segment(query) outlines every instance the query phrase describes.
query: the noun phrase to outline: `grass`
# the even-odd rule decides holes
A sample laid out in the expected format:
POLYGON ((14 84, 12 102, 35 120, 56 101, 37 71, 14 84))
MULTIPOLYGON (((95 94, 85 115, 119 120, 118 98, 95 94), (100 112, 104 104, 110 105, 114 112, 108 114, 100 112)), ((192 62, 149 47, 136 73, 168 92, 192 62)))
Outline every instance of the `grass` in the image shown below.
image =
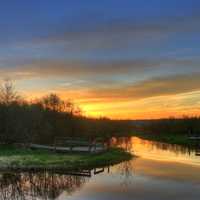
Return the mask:
POLYGON ((0 169, 20 169, 24 170, 33 169, 59 169, 66 170, 87 169, 91 169, 96 167, 100 167, 119 163, 123 161, 131 159, 132 155, 128 153, 121 149, 115 148, 110 149, 106 152, 99 154, 73 154, 67 153, 69 154, 63 154, 45 151, 33 150, 16 148, 11 146, 0 146, 0 169))

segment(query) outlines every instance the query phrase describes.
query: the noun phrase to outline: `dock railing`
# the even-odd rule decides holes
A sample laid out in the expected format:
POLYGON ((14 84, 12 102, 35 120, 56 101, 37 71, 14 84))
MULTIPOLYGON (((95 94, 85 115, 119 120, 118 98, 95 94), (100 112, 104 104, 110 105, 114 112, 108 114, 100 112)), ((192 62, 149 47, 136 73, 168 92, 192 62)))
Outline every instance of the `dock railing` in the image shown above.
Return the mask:
POLYGON ((98 138, 94 140, 87 139, 83 138, 73 137, 56 137, 54 140, 54 150, 57 151, 58 147, 68 147, 71 152, 75 149, 73 148, 79 148, 81 152, 81 149, 85 151, 86 149, 89 152, 96 152, 106 150, 107 148, 102 139, 100 138, 98 138))

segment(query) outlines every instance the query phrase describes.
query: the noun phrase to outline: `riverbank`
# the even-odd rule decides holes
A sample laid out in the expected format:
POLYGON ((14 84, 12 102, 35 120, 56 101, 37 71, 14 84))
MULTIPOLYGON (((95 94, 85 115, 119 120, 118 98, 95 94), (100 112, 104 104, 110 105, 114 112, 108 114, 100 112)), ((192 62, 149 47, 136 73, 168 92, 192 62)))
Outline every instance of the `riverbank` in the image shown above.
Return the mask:
POLYGON ((8 169, 13 170, 27 170, 31 169, 38 170, 42 169, 49 170, 53 170, 53 169, 57 170, 61 169, 62 170, 72 170, 91 169, 97 167, 101 167, 116 164, 128 160, 132 158, 131 154, 121 149, 117 148, 113 148, 103 153, 99 154, 74 154, 70 153, 66 154, 55 153, 53 152, 33 150, 16 148, 17 147, 0 146, 0 170, 8 169))
POLYGON ((162 134, 158 134, 146 133, 140 132, 136 132, 130 135, 134 136, 139 137, 143 139, 145 139, 161 142, 172 144, 184 145, 185 146, 195 147, 195 145, 196 145, 194 141, 189 140, 187 135, 185 134, 166 134, 168 133, 162 134))

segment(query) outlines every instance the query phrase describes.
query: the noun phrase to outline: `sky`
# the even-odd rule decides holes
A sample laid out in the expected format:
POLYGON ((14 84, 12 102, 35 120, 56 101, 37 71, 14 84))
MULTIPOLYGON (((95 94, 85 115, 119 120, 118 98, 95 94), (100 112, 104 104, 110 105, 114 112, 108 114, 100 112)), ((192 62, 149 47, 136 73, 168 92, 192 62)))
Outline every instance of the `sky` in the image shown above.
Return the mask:
POLYGON ((29 100, 41 97, 50 93, 56 93, 66 100, 70 99, 82 108, 84 115, 92 117, 100 117, 104 116, 116 119, 148 119, 168 117, 180 117, 184 115, 199 115, 200 107, 200 29, 200 0, 194 0, 83 0, 19 0, 1 0, 0 5, 0 80, 11 79, 15 84, 16 88, 23 97, 29 100))

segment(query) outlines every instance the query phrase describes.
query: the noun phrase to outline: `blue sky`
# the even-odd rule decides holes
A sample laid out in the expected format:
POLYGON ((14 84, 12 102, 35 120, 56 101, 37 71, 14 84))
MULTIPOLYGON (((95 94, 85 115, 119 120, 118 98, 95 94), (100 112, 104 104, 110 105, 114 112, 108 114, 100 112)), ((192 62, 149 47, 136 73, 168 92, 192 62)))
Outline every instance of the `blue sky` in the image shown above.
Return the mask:
POLYGON ((200 60, 199 56, 200 50, 200 28, 199 24, 200 18, 200 1, 196 0, 123 0, 92 0, 62 0, 56 1, 48 0, 8 0, 0 2, 0 64, 1 80, 8 78, 12 79, 16 84, 17 89, 27 98, 39 97, 50 92, 56 92, 64 98, 73 100, 82 107, 87 115, 96 116, 106 115, 115 118, 153 118, 164 117, 173 115, 194 114, 198 113, 200 98, 198 91, 200 91, 200 60), (167 103, 165 114, 160 111, 167 103), (116 108, 121 111, 116 113, 116 108))

